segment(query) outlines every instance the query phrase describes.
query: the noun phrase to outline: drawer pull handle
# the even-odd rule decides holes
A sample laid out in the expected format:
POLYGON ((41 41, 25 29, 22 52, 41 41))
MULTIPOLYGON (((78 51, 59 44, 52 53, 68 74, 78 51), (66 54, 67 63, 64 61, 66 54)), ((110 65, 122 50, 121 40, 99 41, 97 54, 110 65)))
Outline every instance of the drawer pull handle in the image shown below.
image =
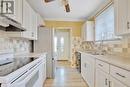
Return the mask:
POLYGON ((127 28, 130 29, 130 22, 127 22, 127 28))
POLYGON ((101 64, 97 64, 102 67, 104 66, 101 64))
POLYGON ((111 81, 109 81, 109 87, 111 87, 111 81))
POLYGON ((107 87, 108 83, 108 80, 106 78, 105 80, 105 84, 107 87))
POLYGON ((126 77, 120 74, 121 73, 116 73, 117 75, 123 78, 127 78, 126 77))

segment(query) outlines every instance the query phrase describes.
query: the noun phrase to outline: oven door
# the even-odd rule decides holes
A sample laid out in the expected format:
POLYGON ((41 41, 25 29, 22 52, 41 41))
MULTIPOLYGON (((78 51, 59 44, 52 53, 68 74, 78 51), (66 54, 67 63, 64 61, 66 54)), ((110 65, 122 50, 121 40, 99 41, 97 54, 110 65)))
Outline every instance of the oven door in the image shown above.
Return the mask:
POLYGON ((14 82, 13 82, 11 87, 36 87, 35 84, 36 86, 39 81, 39 76, 40 78, 39 72, 40 74, 39 70, 39 66, 36 67, 32 70, 30 70, 27 72, 14 82))

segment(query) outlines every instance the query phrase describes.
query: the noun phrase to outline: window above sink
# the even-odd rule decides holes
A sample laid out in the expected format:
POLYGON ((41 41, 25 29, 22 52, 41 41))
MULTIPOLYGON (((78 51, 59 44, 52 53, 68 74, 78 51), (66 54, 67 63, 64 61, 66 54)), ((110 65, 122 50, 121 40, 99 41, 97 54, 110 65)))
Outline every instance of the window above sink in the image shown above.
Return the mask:
POLYGON ((110 40, 115 40, 120 39, 120 37, 115 35, 115 30, 114 15, 114 6, 112 5, 109 7, 99 15, 95 18, 95 39, 96 41, 107 40, 105 41, 110 40))

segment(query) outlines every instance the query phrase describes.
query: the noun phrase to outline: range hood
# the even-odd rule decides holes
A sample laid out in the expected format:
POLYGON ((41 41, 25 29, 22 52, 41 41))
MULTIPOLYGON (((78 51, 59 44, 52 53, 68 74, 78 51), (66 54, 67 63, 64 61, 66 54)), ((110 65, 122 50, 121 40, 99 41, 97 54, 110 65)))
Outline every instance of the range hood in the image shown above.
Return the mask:
POLYGON ((4 15, 0 14, 0 30, 8 31, 13 32, 21 32, 26 30, 21 26, 21 24, 14 20, 4 15))

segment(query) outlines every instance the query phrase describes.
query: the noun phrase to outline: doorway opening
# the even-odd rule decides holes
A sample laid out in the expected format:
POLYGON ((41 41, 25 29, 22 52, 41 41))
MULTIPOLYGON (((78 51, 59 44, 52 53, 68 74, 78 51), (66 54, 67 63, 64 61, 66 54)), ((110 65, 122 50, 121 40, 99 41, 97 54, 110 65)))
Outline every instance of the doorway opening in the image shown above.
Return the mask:
POLYGON ((59 29, 55 29, 54 38, 54 52, 56 53, 57 57, 57 61, 71 61, 71 29, 59 28, 61 29, 57 28, 59 29))

